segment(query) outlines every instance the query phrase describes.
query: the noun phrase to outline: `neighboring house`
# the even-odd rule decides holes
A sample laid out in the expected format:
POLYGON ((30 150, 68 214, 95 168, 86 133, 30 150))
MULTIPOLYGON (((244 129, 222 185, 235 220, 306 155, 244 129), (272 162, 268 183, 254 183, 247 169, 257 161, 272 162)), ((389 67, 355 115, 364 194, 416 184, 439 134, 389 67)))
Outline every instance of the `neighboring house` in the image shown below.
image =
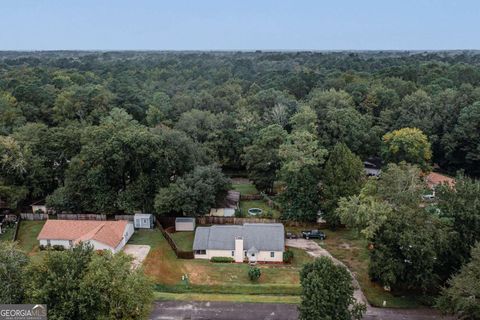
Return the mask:
POLYGON ((194 231, 195 229, 195 218, 191 217, 177 217, 175 220, 175 231, 194 231))
POLYGON ((44 199, 35 202, 31 204, 32 209, 32 213, 47 213, 47 209, 45 200, 44 199))
POLYGON ((432 172, 427 175, 426 180, 427 184, 430 189, 434 189, 437 186, 441 184, 446 184, 450 186, 450 187, 454 187, 455 185, 455 179, 435 172, 432 172))
POLYGON ((68 248, 76 245, 80 242, 90 243, 95 250, 109 250, 114 253, 118 252, 123 248, 134 232, 134 228, 132 223, 126 220, 112 221, 75 220, 47 220, 37 238, 42 246, 50 246, 59 245, 68 248))
POLYGON ((285 248, 285 233, 283 224, 275 223, 246 223, 242 226, 238 225, 214 225, 210 227, 197 227, 193 245, 194 255, 196 259, 210 259, 213 257, 232 257, 237 262, 242 262, 247 259, 250 262, 282 262, 285 248))
POLYGON ((426 200, 433 200, 435 197, 435 188, 439 185, 445 184, 451 187, 455 187, 455 179, 435 172, 430 172, 425 178, 428 188, 432 190, 431 194, 424 195, 423 198, 426 200))
POLYGON ((135 228, 145 228, 149 229, 153 228, 154 224, 154 218, 153 214, 141 213, 136 213, 134 216, 134 224, 135 228))

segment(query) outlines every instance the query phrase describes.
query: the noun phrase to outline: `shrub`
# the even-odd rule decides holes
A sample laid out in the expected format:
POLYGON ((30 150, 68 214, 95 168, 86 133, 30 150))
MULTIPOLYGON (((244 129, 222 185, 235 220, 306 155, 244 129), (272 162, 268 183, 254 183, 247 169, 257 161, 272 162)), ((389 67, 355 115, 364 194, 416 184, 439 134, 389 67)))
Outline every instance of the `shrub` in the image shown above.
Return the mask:
POLYGON ((290 250, 286 250, 283 254, 283 261, 286 263, 291 263, 294 257, 294 255, 293 251, 290 250))
POLYGON ((234 262, 234 259, 230 257, 213 257, 209 260, 212 262, 217 263, 230 263, 234 262))
POLYGON ((249 267, 248 275, 251 281, 257 281, 260 277, 261 276, 261 272, 259 268, 257 267, 251 267, 250 269, 249 267))
POLYGON ((54 245, 52 246, 53 250, 59 251, 63 251, 65 249, 63 245, 54 245))
POLYGON ((39 245, 39 250, 42 251, 47 249, 48 248, 44 245, 39 245))

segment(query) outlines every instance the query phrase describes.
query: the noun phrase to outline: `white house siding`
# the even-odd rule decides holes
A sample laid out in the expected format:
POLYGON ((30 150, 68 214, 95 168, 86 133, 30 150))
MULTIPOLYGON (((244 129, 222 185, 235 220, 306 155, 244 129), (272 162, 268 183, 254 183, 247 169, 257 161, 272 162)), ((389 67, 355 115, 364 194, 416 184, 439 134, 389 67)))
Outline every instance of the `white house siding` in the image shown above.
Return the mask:
MULTIPOLYGON (((125 245, 133 234, 134 232, 134 228, 133 223, 128 223, 124 231, 122 241, 114 248, 108 245, 95 240, 91 240, 85 241, 93 246, 94 250, 108 250, 114 253, 119 252, 125 245)), ((62 245, 66 249, 70 248, 70 244, 69 240, 50 240, 50 246, 58 245, 62 245)), ((49 241, 41 239, 43 240, 39 240, 41 246, 42 245, 47 246, 48 242, 49 241)))
POLYGON ((260 251, 257 255, 257 261, 266 262, 283 262, 283 252, 281 251, 274 251, 274 255, 273 259, 270 255, 272 253, 269 251, 260 251))
POLYGON ((35 213, 39 210, 40 210, 44 213, 47 213, 47 210, 46 205, 34 205, 30 206, 32 207, 32 212, 35 213))
POLYGON ((178 231, 194 231, 195 227, 194 222, 176 222, 175 225, 175 230, 178 231))
MULTIPOLYGON (((274 254, 275 252, 273 259, 270 255, 270 251, 260 251, 257 255, 257 261, 262 262, 283 262, 283 252, 281 251, 274 251, 274 254)), ((194 257, 196 259, 205 259, 209 260, 213 257, 229 257, 234 258, 231 253, 232 253, 232 250, 206 250, 206 254, 205 255, 195 254, 194 257)), ((242 255, 245 256, 245 250, 242 255)))
POLYGON ((60 245, 67 249, 70 248, 70 244, 69 240, 56 240, 50 239, 50 243, 48 243, 48 240, 47 240, 41 239, 43 240, 39 240, 40 245, 46 246, 49 244, 52 246, 56 245, 60 245))

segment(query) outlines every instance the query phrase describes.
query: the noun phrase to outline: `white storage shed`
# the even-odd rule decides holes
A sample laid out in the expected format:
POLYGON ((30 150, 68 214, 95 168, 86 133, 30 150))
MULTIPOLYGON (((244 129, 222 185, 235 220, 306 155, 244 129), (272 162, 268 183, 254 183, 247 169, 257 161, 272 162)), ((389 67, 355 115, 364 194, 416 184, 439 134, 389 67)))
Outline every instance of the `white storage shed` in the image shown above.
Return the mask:
POLYGON ((145 228, 149 229, 153 228, 154 224, 154 217, 152 214, 144 213, 136 213, 134 216, 134 227, 137 228, 145 228))
POLYGON ((178 231, 194 231, 195 229, 195 218, 193 217, 177 217, 175 220, 175 230, 178 231))

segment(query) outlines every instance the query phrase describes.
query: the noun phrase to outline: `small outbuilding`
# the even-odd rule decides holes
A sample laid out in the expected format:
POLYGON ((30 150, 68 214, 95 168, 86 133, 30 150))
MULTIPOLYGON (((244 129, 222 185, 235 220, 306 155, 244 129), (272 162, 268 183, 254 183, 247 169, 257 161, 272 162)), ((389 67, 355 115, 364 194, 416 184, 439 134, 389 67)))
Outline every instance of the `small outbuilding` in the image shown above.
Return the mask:
POLYGON ((191 217, 177 217, 175 220, 175 229, 177 232, 180 231, 194 231, 195 229, 195 218, 191 217))
POLYGON ((47 209, 46 204, 44 198, 43 200, 37 201, 31 204, 32 212, 33 213, 47 213, 47 209))
POLYGON ((153 228, 154 224, 154 217, 152 214, 144 213, 136 213, 134 216, 134 227, 137 228, 149 229, 153 228))

